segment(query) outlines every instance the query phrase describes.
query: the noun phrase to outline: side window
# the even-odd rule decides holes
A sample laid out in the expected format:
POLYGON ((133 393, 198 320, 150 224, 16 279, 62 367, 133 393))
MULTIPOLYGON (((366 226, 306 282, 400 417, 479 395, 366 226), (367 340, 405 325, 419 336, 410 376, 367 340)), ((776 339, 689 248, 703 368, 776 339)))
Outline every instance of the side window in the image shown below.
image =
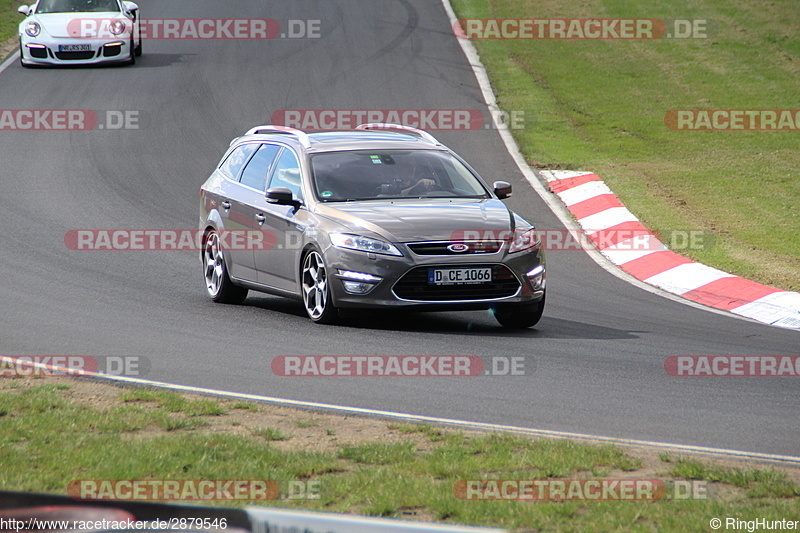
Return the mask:
POLYGON ((244 144, 233 150, 220 166, 219 168, 229 179, 236 180, 241 169, 258 146, 257 144, 244 144))
POLYGON ((265 186, 269 171, 275 158, 280 150, 280 146, 268 144, 262 144, 247 164, 242 174, 240 181, 242 184, 263 191, 267 190, 265 186))
POLYGON ((282 187, 286 187, 298 198, 302 198, 302 184, 300 164, 296 156, 293 151, 289 149, 285 149, 281 155, 277 163, 268 188, 282 187))

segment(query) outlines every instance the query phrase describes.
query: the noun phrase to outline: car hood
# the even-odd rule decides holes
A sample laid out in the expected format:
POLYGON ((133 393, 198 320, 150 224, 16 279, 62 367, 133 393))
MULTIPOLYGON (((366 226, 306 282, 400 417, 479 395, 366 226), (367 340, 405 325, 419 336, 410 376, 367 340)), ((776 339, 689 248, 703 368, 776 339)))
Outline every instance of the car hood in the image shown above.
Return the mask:
POLYGON ((80 13, 48 13, 36 14, 25 21, 32 20, 37 21, 48 35, 55 38, 109 38, 108 24, 114 20, 120 19, 126 21, 126 29, 130 30, 131 20, 119 12, 84 12, 80 13))
POLYGON ((403 199, 354 202, 319 203, 317 213, 336 222, 344 227, 343 231, 359 234, 370 232, 377 234, 392 242, 441 241, 462 238, 464 231, 496 232, 498 233, 513 229, 514 217, 508 208, 498 199, 403 199))

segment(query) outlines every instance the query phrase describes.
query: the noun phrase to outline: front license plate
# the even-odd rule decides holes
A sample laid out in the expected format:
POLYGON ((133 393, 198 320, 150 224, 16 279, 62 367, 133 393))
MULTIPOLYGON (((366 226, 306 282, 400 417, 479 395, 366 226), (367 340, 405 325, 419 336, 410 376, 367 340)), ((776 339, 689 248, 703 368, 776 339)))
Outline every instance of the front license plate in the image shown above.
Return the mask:
POLYGON ((429 284, 438 285, 470 284, 488 283, 492 281, 492 273, 491 268, 457 268, 455 269, 429 269, 428 276, 428 280, 429 284))
POLYGON ((63 52, 76 51, 92 51, 91 45, 87 44, 73 44, 71 45, 59 45, 59 51, 63 52))

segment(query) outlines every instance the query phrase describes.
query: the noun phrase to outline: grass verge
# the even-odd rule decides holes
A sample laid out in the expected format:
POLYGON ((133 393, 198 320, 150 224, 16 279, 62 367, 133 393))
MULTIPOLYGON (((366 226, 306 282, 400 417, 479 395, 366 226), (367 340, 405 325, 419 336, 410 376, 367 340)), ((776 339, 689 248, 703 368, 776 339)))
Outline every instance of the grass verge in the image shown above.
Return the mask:
MULTIPOLYGON (((0 489, 65 493, 69 482, 80 479, 272 479, 283 488, 296 480, 314 480, 319 488, 319 499, 281 499, 257 504, 502 527, 522 531, 684 531, 704 529, 712 517, 735 516, 745 521, 758 518, 800 520, 800 475, 797 471, 716 462, 670 455, 626 451, 617 447, 562 440, 531 439, 505 434, 465 433, 424 425, 391 423, 314 413, 314 425, 307 424, 309 413, 270 406, 199 397, 188 397, 167 391, 125 390, 75 379, 51 378, 3 380, 0 384, 0 489), (687 500, 526 502, 461 500, 455 496, 454 485, 461 479, 660 479, 668 484, 683 480, 706 480, 708 498, 687 500), (332 434, 349 435, 346 440, 332 434)), ((219 502, 239 507, 250 502, 219 502)))
POLYGON ((669 109, 797 109, 796 96, 800 80, 800 42, 795 38, 800 16, 796 0, 776 0, 767 4, 750 0, 699 0, 690 4, 661 0, 643 3, 630 0, 588 0, 581 2, 510 0, 451 0, 459 18, 641 18, 709 20, 707 38, 642 40, 474 40, 504 111, 525 113, 524 128, 512 131, 528 161, 533 167, 592 170, 601 176, 648 228, 666 236, 672 230, 702 230, 714 234, 713 245, 680 251, 691 258, 741 276, 790 290, 800 290, 800 152, 797 148, 800 131, 672 131, 664 123, 669 109))
MULTIPOLYGON (((16 44, 17 30, 19 23, 23 20, 23 16, 17 12, 18 7, 27 3, 17 0, 0 0, 0 45, 16 44)), ((4 58, 6 52, 0 47, 0 61, 4 58)))

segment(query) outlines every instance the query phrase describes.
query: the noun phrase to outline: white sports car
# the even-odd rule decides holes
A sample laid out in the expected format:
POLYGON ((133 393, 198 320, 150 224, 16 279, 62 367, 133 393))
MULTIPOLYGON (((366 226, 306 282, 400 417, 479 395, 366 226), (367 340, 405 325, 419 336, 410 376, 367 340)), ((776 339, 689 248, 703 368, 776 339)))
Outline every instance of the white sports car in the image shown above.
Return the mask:
POLYGON ((93 64, 108 62, 136 63, 134 58, 142 54, 142 41, 139 23, 138 5, 133 2, 116 0, 40 0, 34 4, 21 6, 17 10, 27 17, 19 26, 20 46, 20 60, 23 66, 44 65, 93 64))

